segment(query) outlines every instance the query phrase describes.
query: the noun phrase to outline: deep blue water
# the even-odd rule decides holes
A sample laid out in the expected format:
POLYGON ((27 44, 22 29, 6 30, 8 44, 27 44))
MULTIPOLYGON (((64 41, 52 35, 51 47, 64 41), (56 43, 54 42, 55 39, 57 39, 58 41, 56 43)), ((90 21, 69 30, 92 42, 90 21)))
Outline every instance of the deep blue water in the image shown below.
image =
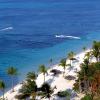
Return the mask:
POLYGON ((15 82, 16 83, 24 78, 25 78, 25 74, 29 71, 33 71, 31 70, 37 71, 40 64, 44 64, 49 65, 49 59, 52 58, 53 60, 53 64, 58 63, 61 58, 66 57, 67 53, 72 50, 73 51, 77 52, 81 51, 83 46, 91 47, 90 43, 91 44, 93 40, 100 40, 100 0, 0 0, 0 79, 2 79, 7 82, 7 87, 11 86, 10 85, 10 79, 6 74, 6 69, 10 66, 15 66, 19 71, 20 75, 15 82), (59 35, 74 36, 82 38, 80 39, 60 38, 56 38, 55 35, 59 35))

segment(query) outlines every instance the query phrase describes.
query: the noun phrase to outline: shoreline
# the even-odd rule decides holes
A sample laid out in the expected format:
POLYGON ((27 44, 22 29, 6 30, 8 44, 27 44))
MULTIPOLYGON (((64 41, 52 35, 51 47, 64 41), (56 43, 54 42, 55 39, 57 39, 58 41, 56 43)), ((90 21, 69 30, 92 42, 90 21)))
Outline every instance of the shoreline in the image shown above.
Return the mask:
MULTIPOLYGON (((56 91, 53 92, 55 93, 59 92, 57 91, 63 90, 67 87, 71 87, 69 88, 72 89, 74 83, 75 83, 74 79, 71 83, 69 81, 69 84, 65 84, 68 82, 65 83, 65 80, 62 78, 62 75, 63 74, 59 75, 60 76, 55 79, 56 81, 51 83, 51 87, 54 87, 56 85, 57 87, 56 91), (63 82, 64 80, 64 83, 62 84, 60 84, 60 88, 59 86, 58 88, 59 84, 56 83, 58 83, 62 81, 63 82)), ((7 98, 9 100, 18 100, 13 97, 18 94, 18 90, 20 89, 22 85, 21 82, 19 83, 15 86, 14 87, 15 91, 14 92, 10 92, 12 91, 12 88, 5 93, 5 98, 7 98)), ((79 59, 79 62, 75 64, 74 62, 75 66, 73 67, 77 68, 78 72, 80 69, 79 65, 80 67, 80 63, 82 63, 83 59, 84 56, 86 52, 90 51, 90 49, 86 50, 85 52, 83 51, 75 55, 75 58, 79 59)), ((40 87, 43 83, 43 75, 42 74, 38 74, 38 76, 36 80, 37 86, 40 87)), ((48 68, 48 73, 50 73, 50 70, 53 69, 57 69, 61 71, 63 71, 63 68, 61 67, 57 64, 50 66, 49 70, 48 68)), ((77 74, 73 72, 72 71, 68 72, 68 68, 66 68, 66 71, 67 75, 74 75, 77 79, 77 74)), ((51 76, 46 76, 46 81, 48 82, 51 78, 51 76)), ((70 62, 68 61, 70 60, 66 60, 66 63, 70 62)), ((24 81, 23 79, 22 83, 24 81)))

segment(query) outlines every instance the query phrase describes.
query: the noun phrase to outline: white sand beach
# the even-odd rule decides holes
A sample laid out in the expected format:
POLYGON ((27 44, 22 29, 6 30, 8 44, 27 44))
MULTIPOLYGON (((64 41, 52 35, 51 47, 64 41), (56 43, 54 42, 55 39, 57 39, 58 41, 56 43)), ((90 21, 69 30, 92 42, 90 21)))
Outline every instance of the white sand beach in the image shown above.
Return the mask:
MULTIPOLYGON (((68 80, 63 77, 63 74, 59 74, 58 76, 53 76, 51 72, 50 74, 50 70, 52 69, 56 69, 61 71, 62 72, 63 72, 63 68, 58 65, 53 65, 55 66, 51 67, 52 68, 48 70, 48 75, 46 75, 46 82, 50 84, 52 88, 56 86, 56 89, 54 89, 54 92, 51 98, 51 100, 63 100, 56 97, 58 96, 55 96, 56 93, 60 91, 67 90, 71 90, 73 87, 74 82, 75 84, 75 80, 68 80)), ((70 75, 75 77, 77 80, 77 73, 80 69, 80 65, 83 61, 83 60, 85 53, 86 52, 82 52, 78 54, 74 57, 77 59, 77 62, 73 61, 72 64, 73 68, 72 66, 71 70, 69 66, 67 66, 65 72, 65 76, 66 76, 70 75)), ((7 100, 17 100, 14 98, 17 93, 18 95, 18 90, 21 88, 22 84, 19 84, 14 87, 15 91, 16 92, 11 92, 11 90, 9 90, 9 91, 5 93, 5 98, 6 96, 7 100)), ((39 74, 36 80, 37 86, 40 87, 43 83, 43 74, 39 74)), ((80 98, 84 95, 80 94, 78 94, 80 95, 71 99, 72 100, 80 100, 80 98)), ((68 65, 69 61, 69 60, 67 60, 66 62, 68 65)), ((95 59, 92 59, 92 61, 95 61, 95 59)), ((39 100, 38 98, 37 96, 37 100, 39 100)), ((42 100, 46 100, 48 99, 44 99, 42 100)), ((87 52, 90 50, 85 51, 87 52)))

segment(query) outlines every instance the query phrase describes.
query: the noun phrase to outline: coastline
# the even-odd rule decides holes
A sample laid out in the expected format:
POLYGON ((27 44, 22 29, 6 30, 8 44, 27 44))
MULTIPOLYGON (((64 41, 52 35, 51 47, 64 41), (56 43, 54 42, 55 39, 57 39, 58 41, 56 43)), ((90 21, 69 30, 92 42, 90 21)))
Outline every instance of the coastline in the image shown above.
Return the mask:
MULTIPOLYGON (((91 77, 95 78, 96 73, 98 77, 98 81, 100 78, 97 72, 99 71, 95 68, 94 70, 92 67, 88 69, 91 66, 95 66, 91 64, 98 64, 98 59, 100 64, 100 58, 96 57, 97 51, 100 53, 92 44, 93 44, 93 41, 98 41, 100 45, 100 19, 99 20, 100 14, 99 15, 100 7, 100 1, 92 1, 88 0, 80 1, 76 1, 72 0, 72 1, 67 0, 61 1, 52 0, 48 1, 44 0, 43 1, 29 0, 22 1, 18 0, 1 0, 0 3, 1 14, 0 17, 0 70, 0 80, 2 84, 0 86, 0 100, 2 99, 3 93, 6 100, 17 100, 13 97, 17 94, 20 100, 20 96, 19 93, 23 95, 29 94, 29 92, 23 93, 23 92, 18 92, 24 83, 28 82, 30 81, 26 81, 27 77, 27 73, 33 71, 36 77, 34 81, 37 87, 36 94, 43 89, 38 90, 38 86, 39 87, 46 81, 52 90, 55 86, 57 87, 54 91, 53 96, 51 93, 51 100, 63 100, 55 97, 59 96, 57 95, 55 96, 59 91, 66 92, 68 89, 74 91, 75 87, 81 94, 75 93, 79 96, 71 99, 72 100, 80 100, 83 95, 85 96, 87 95, 86 91, 88 91, 92 96, 91 92, 95 92, 90 88, 96 87, 97 90, 100 83, 90 81, 91 77), (64 58, 64 60, 67 56, 70 60, 70 51, 74 52, 72 57, 77 59, 72 61, 66 60, 66 64, 59 66, 60 61, 64 58), (8 74, 8 69, 13 66, 18 72, 12 80, 11 75, 8 74), (41 64, 44 64, 48 71, 45 75, 41 74, 39 69, 41 64), (53 69, 62 72, 56 75, 55 74, 56 72, 53 73, 53 69), (84 79, 85 74, 89 82, 86 83, 84 79), (85 60, 84 54, 89 51, 89 50, 94 52, 87 53, 85 60), (73 79, 67 77, 67 76, 76 77, 73 79), (14 86, 15 90, 16 91, 12 92, 12 88, 14 86), (93 75, 92 70, 95 71, 93 75), (89 63, 87 63, 87 58, 89 63), (65 71, 65 76, 63 75, 65 71), (86 66, 83 64, 87 64, 86 66), (87 74, 89 74, 89 78, 87 74), (75 57, 74 55, 75 52, 75 57), (95 52, 94 49, 95 48, 95 52), (73 88, 74 85, 74 89, 73 88)), ((42 100, 39 98, 37 96, 39 95, 36 95, 37 99, 38 100, 42 100)), ((44 100, 48 100, 47 98, 45 99, 41 99, 44 100)), ((94 95, 99 94, 98 92, 94 95)), ((32 92, 34 92, 33 90, 32 88, 32 92)), ((98 56, 100 57, 99 53, 98 56)), ((62 99, 65 100, 67 99, 62 99)))
MULTIPOLYGON (((52 87, 56 86, 57 88, 54 92, 55 95, 58 91, 68 89, 72 89, 73 85, 75 82, 75 80, 69 81, 63 78, 62 74, 57 77, 56 76, 54 80, 50 80, 52 79, 52 75, 50 75, 50 70, 52 69, 56 69, 62 71, 63 71, 63 68, 61 67, 57 64, 52 66, 48 69, 48 71, 49 75, 46 75, 46 82, 50 83, 50 81, 52 81, 50 85, 52 86, 50 87, 52 87), (59 83, 62 82, 63 82, 63 84, 59 83)), ((5 93, 5 98, 7 98, 9 100, 17 100, 13 97, 18 94, 18 90, 21 88, 22 84, 20 83, 18 84, 14 87, 15 91, 13 92, 10 91, 13 89, 11 89, 5 93)), ((86 50, 85 52, 83 51, 75 55, 75 58, 79 59, 79 62, 77 63, 73 62, 75 63, 72 63, 72 67, 74 64, 74 69, 77 69, 78 72, 80 69, 80 64, 82 63, 84 56, 86 52, 90 51, 90 49, 86 50)), ((40 87, 43 83, 43 75, 42 74, 38 74, 38 76, 36 80, 37 86, 40 87)), ((76 80, 77 78, 77 73, 73 72, 76 70, 69 71, 67 66, 65 73, 65 75, 71 75, 75 76, 76 80)), ((66 60, 66 63, 69 63, 69 60, 66 60)), ((80 99, 76 99, 74 100, 78 100, 80 99)))
POLYGON ((7 86, 8 88, 7 89, 8 91, 10 86, 11 88, 9 76, 7 74, 6 76, 5 70, 10 66, 14 66, 18 69, 20 74, 22 74, 18 78, 17 82, 15 82, 15 86, 19 81, 21 82, 25 77, 26 73, 32 70, 36 71, 38 70, 38 66, 42 64, 45 64, 46 66, 50 65, 48 64, 50 59, 52 58, 53 60, 53 64, 55 64, 59 63, 60 60, 64 57, 66 57, 66 55, 69 51, 73 51, 77 53, 81 52, 83 46, 85 46, 91 48, 91 47, 93 40, 100 40, 99 38, 100 36, 99 36, 100 34, 99 33, 95 34, 91 33, 92 34, 87 34, 87 36, 85 37, 80 37, 83 39, 79 40, 69 40, 65 41, 62 43, 58 43, 58 44, 54 46, 49 48, 45 48, 40 50, 39 48, 39 50, 31 49, 28 48, 23 50, 24 49, 20 50, 16 50, 12 49, 10 54, 9 52, 5 54, 6 53, 2 53, 1 56, 2 56, 0 60, 1 61, 0 64, 2 71, 0 71, 1 78, 6 82, 8 83, 7 86))

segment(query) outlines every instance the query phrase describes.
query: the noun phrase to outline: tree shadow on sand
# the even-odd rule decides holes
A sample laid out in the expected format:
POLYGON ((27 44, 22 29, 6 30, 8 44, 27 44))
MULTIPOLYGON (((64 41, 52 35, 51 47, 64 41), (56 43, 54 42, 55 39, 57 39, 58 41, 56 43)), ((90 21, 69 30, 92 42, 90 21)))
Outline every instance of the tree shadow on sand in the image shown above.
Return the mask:
POLYGON ((70 88, 64 91, 59 91, 56 95, 55 93, 55 97, 58 98, 53 100, 76 100, 73 98, 78 97, 77 93, 71 89, 70 88))
POLYGON ((67 69, 69 72, 73 70, 74 68, 74 66, 69 66, 67 69))
POLYGON ((52 84, 53 80, 54 82, 55 77, 56 77, 60 76, 58 75, 62 73, 61 71, 56 69, 53 69, 51 70, 49 75, 52 76, 52 78, 48 79, 46 82, 50 84, 52 84), (52 75, 50 75, 50 74, 51 74, 52 75))

